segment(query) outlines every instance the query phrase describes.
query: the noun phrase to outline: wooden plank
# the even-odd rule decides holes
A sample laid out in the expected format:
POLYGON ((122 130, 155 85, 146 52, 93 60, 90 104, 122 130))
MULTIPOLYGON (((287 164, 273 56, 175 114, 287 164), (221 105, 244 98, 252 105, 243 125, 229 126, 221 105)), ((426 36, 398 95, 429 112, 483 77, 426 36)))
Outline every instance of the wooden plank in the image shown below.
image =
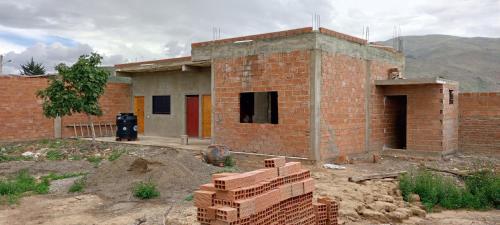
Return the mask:
POLYGON ((77 138, 78 137, 76 127, 76 123, 73 123, 73 126, 75 138, 77 138))
POLYGON ((397 172, 381 173, 366 175, 360 176, 356 176, 350 177, 349 176, 348 181, 357 183, 362 182, 368 180, 378 179, 391 178, 395 178, 399 177, 400 174, 406 173, 406 171, 399 171, 397 172))
POLYGON ((99 136, 102 137, 102 131, 101 122, 98 122, 99 130, 99 136))
POLYGON ((79 125, 81 133, 81 137, 84 137, 83 128, 82 124, 80 122, 79 125))

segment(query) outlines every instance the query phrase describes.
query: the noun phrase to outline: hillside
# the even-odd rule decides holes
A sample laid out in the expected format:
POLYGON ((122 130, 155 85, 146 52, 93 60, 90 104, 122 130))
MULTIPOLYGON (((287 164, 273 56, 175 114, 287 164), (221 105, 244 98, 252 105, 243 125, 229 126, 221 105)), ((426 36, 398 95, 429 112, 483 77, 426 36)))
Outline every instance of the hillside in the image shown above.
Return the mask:
MULTIPOLYGON (((406 57, 406 77, 432 77, 439 76, 448 79, 459 81, 461 91, 473 92, 496 91, 500 91, 500 38, 486 38, 478 37, 470 38, 442 35, 428 35, 424 36, 403 36, 404 50, 406 57)), ((380 43, 385 45, 392 46, 392 40, 388 40, 380 43)))

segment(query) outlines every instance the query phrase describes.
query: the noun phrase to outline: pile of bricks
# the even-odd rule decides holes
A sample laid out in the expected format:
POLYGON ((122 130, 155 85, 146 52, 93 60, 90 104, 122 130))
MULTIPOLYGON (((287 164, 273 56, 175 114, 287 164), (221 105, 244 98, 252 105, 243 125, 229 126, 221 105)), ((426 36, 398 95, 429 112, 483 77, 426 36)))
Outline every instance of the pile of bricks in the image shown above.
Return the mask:
POLYGON ((197 219, 203 225, 262 225, 269 224, 275 225, 284 224, 317 225, 337 224, 337 218, 338 206, 336 202, 328 198, 318 198, 317 203, 313 203, 314 181, 309 170, 303 168, 299 162, 285 162, 285 158, 273 158, 265 160, 265 168, 243 173, 225 173, 213 174, 212 183, 201 185, 199 190, 194 192, 194 203, 197 208, 197 219))

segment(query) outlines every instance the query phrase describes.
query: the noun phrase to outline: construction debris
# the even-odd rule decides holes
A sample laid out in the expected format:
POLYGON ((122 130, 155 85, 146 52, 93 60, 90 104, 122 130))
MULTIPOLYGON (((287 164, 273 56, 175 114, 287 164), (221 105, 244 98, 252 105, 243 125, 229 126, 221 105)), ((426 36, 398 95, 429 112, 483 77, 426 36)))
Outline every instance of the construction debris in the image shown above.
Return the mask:
POLYGON ((338 202, 326 197, 318 198, 317 203, 313 203, 313 193, 315 189, 315 182, 311 175, 309 170, 303 168, 300 162, 290 162, 286 163, 284 158, 273 158, 264 160, 266 168, 244 173, 231 173, 213 174, 212 183, 202 185, 199 190, 194 192, 194 204, 197 208, 197 219, 202 225, 217 224, 251 225, 258 224, 294 224, 325 225, 338 224, 338 202))
POLYGON ((326 163, 328 164, 324 164, 323 167, 327 169, 336 169, 343 170, 347 168, 345 166, 341 166, 341 165, 326 163))
POLYGON ((406 171, 401 171, 397 172, 383 173, 375 174, 360 176, 356 176, 350 177, 347 179, 351 182, 356 182, 354 183, 362 182, 368 180, 378 179, 391 178, 396 178, 401 174, 406 173, 406 171))

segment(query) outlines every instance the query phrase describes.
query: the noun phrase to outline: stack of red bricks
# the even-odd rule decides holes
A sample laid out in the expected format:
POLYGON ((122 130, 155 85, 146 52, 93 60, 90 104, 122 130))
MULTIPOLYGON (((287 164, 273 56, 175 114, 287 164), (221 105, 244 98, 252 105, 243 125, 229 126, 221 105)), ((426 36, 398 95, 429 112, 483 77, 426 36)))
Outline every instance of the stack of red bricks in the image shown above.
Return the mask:
POLYGON ((194 204, 198 208, 197 219, 203 225, 277 225, 284 224, 317 225, 337 224, 337 218, 338 206, 336 202, 328 198, 318 198, 317 203, 313 203, 314 181, 311 177, 309 170, 303 168, 300 162, 285 162, 285 158, 273 158, 264 160, 266 168, 244 173, 225 173, 213 174, 212 183, 202 185, 199 190, 194 192, 194 204))

